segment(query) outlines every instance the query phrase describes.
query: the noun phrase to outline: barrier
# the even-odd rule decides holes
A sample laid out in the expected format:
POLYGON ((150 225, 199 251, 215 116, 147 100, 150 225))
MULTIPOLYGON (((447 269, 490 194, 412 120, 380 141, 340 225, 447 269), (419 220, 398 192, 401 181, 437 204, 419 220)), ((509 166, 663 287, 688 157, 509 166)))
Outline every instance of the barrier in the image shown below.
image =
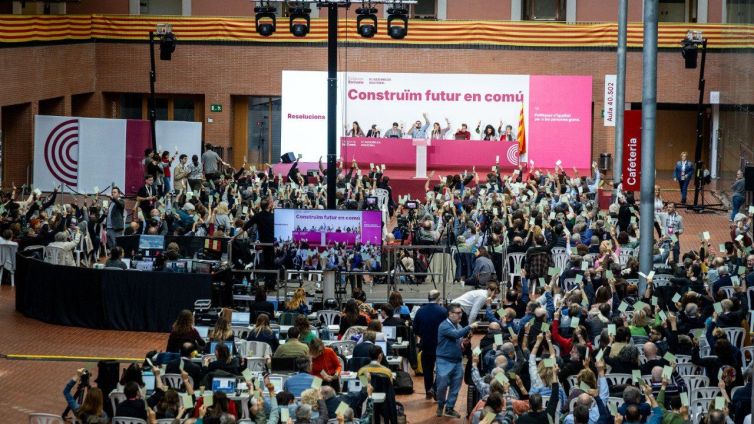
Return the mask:
POLYGON ((44 322, 62 325, 115 330, 169 332, 178 313, 184 309, 193 309, 195 299, 209 298, 211 294, 211 276, 207 274, 197 274, 99 269, 93 269, 51 264, 17 254, 16 285, 16 309, 27 316, 44 322))
MULTIPOLYGON (((181 258, 193 258, 197 253, 202 252, 206 249, 214 251, 220 254, 227 252, 229 244, 232 239, 227 237, 223 238, 218 238, 191 236, 181 236, 165 235, 165 248, 171 243, 178 244, 181 258), (220 242, 219 249, 208 249, 207 242, 216 242, 220 242)), ((124 249, 124 257, 131 258, 139 249, 139 242, 140 234, 116 237, 116 245, 124 249)))

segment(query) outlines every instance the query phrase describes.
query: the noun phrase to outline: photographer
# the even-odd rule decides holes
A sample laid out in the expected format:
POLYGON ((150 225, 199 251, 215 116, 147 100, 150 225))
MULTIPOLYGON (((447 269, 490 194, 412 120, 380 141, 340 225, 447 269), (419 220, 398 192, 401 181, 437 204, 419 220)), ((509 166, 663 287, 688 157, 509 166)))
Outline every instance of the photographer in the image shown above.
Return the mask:
POLYGON ((103 396, 102 391, 98 388, 89 386, 89 381, 90 373, 84 368, 79 368, 75 376, 71 378, 65 387, 63 393, 69 408, 73 411, 75 416, 80 422, 90 424, 105 424, 109 422, 109 418, 103 409, 103 396), (86 389, 86 393, 81 406, 71 393, 72 388, 78 383, 80 390, 86 389))

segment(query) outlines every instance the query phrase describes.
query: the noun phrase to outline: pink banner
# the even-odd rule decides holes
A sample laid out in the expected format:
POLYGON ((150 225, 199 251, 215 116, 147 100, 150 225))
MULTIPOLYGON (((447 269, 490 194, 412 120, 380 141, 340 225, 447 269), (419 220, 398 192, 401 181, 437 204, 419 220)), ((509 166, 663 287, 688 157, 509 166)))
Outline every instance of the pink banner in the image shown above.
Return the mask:
POLYGON ((570 169, 574 167, 580 170, 591 170, 592 90, 592 76, 541 76, 531 75, 530 80, 530 95, 528 108, 527 147, 528 160, 533 160, 537 168, 552 169, 557 161, 561 161, 563 168, 570 169))
POLYGON ((346 232, 328 232, 325 234, 326 244, 334 243, 338 243, 342 244, 351 245, 355 244, 357 235, 356 233, 346 232))
POLYGON ((142 120, 128 120, 126 125, 126 153, 125 176, 125 187, 121 187, 122 191, 129 195, 134 195, 144 184, 144 179, 145 169, 143 163, 145 149, 152 147, 152 142, 150 122, 142 120))
POLYGON ((322 233, 315 231, 293 231, 293 241, 298 242, 305 241, 311 245, 320 245, 322 242, 322 233))
MULTIPOLYGON (((498 158, 501 169, 508 169, 516 167, 518 162, 518 145, 514 142, 470 140, 431 140, 431 145, 427 147, 427 169, 454 168, 489 167, 495 165, 498 158)), ((372 163, 376 165, 384 164, 388 167, 415 167, 416 153, 416 147, 412 145, 412 139, 384 138, 356 138, 342 137, 341 142, 341 155, 345 161, 349 162, 354 159, 361 165, 372 163)))

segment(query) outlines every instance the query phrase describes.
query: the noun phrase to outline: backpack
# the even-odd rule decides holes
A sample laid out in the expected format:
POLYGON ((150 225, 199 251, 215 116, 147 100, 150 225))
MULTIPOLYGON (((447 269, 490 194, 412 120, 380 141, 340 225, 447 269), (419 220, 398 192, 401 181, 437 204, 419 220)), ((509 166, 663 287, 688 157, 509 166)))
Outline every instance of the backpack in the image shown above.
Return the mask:
POLYGON ((396 373, 396 376, 394 386, 394 390, 396 394, 411 394, 414 392, 413 385, 413 381, 411 377, 407 372, 398 370, 396 373))

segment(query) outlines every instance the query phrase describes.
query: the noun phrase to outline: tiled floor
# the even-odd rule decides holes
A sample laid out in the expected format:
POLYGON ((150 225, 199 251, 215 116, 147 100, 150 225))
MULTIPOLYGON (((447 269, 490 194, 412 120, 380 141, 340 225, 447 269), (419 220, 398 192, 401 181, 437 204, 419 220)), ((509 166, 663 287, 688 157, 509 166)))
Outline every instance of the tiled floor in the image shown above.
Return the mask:
MULTIPOLYGON (((6 411, 0 422, 5 423, 27 423, 26 415, 31 411, 61 413, 65 406, 62 389, 68 379, 82 363, 61 358, 49 360, 10 360, 5 356, 14 354, 138 358, 150 350, 164 348, 168 334, 104 331, 48 325, 25 317, 14 311, 14 291, 6 284, 0 288, 0 380, 1 391, 0 408, 6 411)), ((686 227, 686 234, 681 239, 684 250, 698 247, 698 234, 703 231, 711 231, 713 247, 728 239, 728 224, 726 216, 721 214, 711 215, 682 211, 686 227)), ((435 417, 435 406, 432 402, 424 400, 424 390, 421 378, 415 378, 415 394, 410 396, 400 396, 399 400, 404 406, 410 423, 421 423, 440 420, 449 422, 453 419, 435 417)), ((464 384, 456 409, 460 412, 465 412, 465 397, 466 389, 464 384)), ((678 193, 669 192, 665 196, 672 200, 678 193)))

